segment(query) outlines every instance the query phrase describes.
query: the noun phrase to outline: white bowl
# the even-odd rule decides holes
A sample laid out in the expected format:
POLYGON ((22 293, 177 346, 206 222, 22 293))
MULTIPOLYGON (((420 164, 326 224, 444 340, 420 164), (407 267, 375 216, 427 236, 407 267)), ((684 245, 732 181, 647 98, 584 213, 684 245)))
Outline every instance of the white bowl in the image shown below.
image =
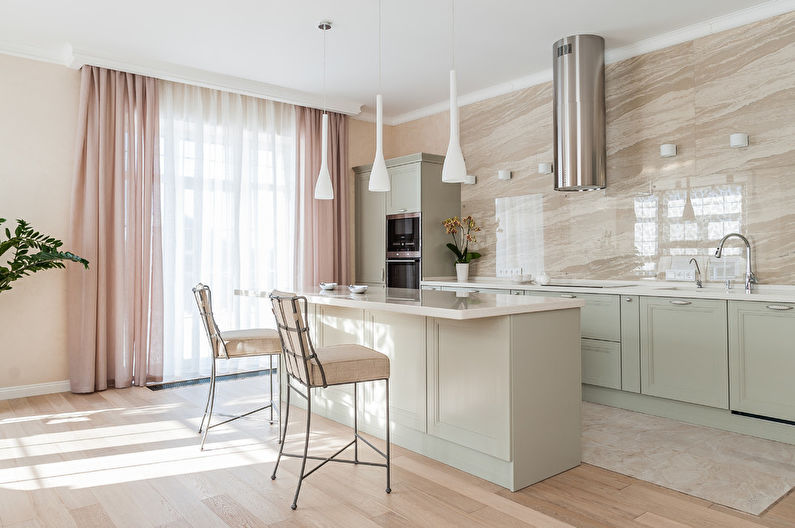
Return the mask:
POLYGON ((352 285, 347 286, 351 293, 361 294, 367 291, 368 287, 367 285, 356 285, 350 284, 352 285))
POLYGON ((319 285, 321 289, 326 290, 332 290, 336 288, 338 284, 339 283, 333 282, 320 282, 319 285))

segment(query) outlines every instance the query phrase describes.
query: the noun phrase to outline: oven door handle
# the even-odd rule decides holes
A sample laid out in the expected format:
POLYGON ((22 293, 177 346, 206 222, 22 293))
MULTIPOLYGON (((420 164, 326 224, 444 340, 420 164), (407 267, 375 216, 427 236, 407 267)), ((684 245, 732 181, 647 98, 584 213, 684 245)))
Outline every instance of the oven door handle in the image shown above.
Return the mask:
POLYGON ((387 264, 388 263, 419 263, 419 259, 411 258, 407 259, 386 259, 387 264))

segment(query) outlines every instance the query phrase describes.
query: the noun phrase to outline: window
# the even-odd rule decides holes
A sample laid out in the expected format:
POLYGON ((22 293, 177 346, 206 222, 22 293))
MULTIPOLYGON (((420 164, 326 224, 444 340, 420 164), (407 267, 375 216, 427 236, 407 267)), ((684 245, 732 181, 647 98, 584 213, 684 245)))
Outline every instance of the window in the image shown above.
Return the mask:
MULTIPOLYGON (((210 350, 191 290, 198 281, 209 285, 213 293, 213 310, 221 330, 272 326, 272 317, 267 300, 234 296, 234 289, 293 288, 293 262, 295 202, 295 120, 293 106, 228 93, 162 81, 160 85, 160 104, 162 212, 164 283, 164 380, 185 379, 209 374, 211 366, 210 350)), ((266 365, 267 360, 252 358, 223 362, 234 370, 250 370, 266 365)))

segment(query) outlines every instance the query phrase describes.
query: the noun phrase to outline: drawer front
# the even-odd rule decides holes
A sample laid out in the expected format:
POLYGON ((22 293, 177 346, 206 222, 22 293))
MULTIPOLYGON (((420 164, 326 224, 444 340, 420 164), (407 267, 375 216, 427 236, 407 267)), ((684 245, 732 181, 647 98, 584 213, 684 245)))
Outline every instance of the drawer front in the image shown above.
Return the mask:
POLYGON ((730 398, 732 410, 781 419, 795 421, 795 304, 735 301, 730 301, 729 307, 730 398))
POLYGON ((589 339, 581 339, 582 367, 582 383, 617 389, 621 389, 621 343, 589 339))
POLYGON ((613 341, 620 341, 621 337, 620 312, 620 296, 609 294, 598 294, 571 292, 528 291, 527 294, 538 296, 551 297, 578 298, 583 300, 587 303, 581 310, 581 334, 583 338, 613 341))

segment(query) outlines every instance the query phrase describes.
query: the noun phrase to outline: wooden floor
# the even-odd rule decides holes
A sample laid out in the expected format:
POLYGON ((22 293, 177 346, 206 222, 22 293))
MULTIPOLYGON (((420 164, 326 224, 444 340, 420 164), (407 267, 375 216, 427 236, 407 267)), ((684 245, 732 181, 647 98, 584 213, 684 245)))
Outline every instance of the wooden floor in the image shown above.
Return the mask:
MULTIPOLYGON (((0 401, 0 526, 27 527, 176 527, 199 526, 236 527, 456 527, 679 527, 795 527, 795 495, 788 495, 758 518, 586 464, 515 493, 400 448, 394 448, 392 495, 385 494, 383 469, 330 463, 305 481, 297 511, 290 510, 299 460, 285 460, 275 481, 269 479, 276 453, 276 427, 268 424, 263 415, 211 430, 206 452, 199 452, 196 430, 207 385, 198 386, 155 392, 140 388, 112 390, 90 395, 59 394, 0 401)), ((227 413, 257 404, 262 377, 219 383, 220 412, 227 413)), ((326 419, 313 419, 312 452, 326 455, 351 436, 349 430, 326 419)), ((298 420, 304 416, 297 408, 287 446, 295 450, 303 443, 298 420)))

